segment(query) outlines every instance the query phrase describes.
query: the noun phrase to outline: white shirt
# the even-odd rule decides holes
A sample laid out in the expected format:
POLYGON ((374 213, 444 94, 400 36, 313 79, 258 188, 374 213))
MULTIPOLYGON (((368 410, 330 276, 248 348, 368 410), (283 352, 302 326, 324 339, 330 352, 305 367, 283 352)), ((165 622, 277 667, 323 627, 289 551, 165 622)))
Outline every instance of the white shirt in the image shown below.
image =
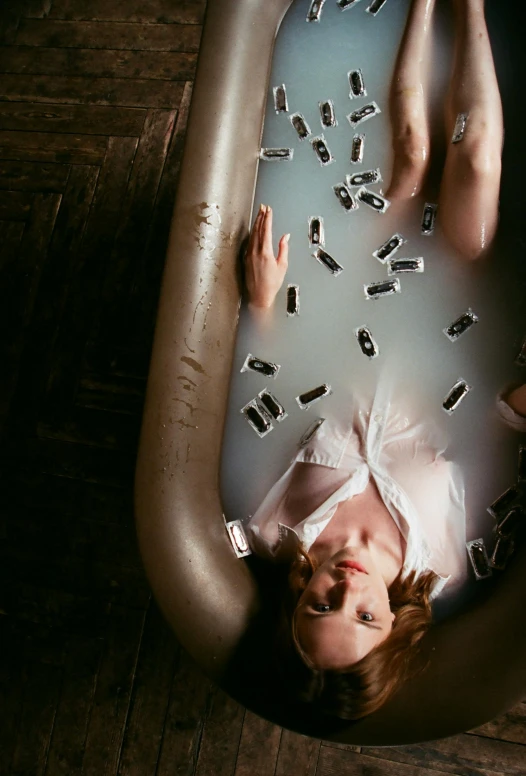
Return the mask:
POLYGON ((332 518, 339 504, 363 492, 371 477, 384 503, 406 542, 402 571, 404 577, 414 570, 419 574, 432 569, 440 578, 432 591, 432 599, 439 594, 449 579, 459 584, 465 580, 467 570, 466 537, 466 522, 463 479, 458 466, 442 457, 446 445, 430 424, 414 423, 398 402, 395 408, 384 388, 378 389, 369 410, 366 403, 355 398, 347 418, 337 420, 327 417, 309 444, 299 448, 286 472, 271 489, 247 526, 248 538, 254 552, 274 560, 292 560, 299 543, 308 551, 332 518), (304 463, 317 464, 317 468, 309 467, 306 480, 304 463))

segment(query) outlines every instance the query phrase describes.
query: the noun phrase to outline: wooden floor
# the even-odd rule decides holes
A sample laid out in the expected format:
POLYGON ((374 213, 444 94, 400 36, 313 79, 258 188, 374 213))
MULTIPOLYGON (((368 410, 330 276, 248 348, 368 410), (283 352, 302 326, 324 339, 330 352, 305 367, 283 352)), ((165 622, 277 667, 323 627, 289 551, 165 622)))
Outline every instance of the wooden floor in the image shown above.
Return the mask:
POLYGON ((526 773, 526 703, 477 731, 423 746, 361 750, 303 738, 262 721, 214 688, 179 648, 152 601, 135 546, 131 486, 157 299, 205 7, 202 0, 4 0, 0 6, 0 310, 1 354, 0 399, 2 490, 0 494, 0 689, 0 774, 11 776, 114 776, 234 776, 416 776, 526 773))

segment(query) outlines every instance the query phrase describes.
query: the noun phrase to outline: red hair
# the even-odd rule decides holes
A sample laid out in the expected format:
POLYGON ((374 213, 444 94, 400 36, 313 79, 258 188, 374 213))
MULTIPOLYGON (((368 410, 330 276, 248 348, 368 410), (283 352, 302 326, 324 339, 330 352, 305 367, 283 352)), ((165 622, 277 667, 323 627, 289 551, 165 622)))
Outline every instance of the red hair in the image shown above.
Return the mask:
POLYGON ((278 632, 280 651, 285 658, 287 684, 293 700, 315 705, 318 711, 348 720, 355 720, 372 713, 383 705, 396 691, 411 674, 410 667, 419 651, 420 641, 430 626, 432 618, 430 600, 430 594, 437 577, 432 571, 417 575, 414 571, 402 580, 402 571, 389 588, 390 607, 395 614, 392 630, 388 637, 357 663, 345 669, 337 670, 320 670, 315 667, 299 642, 296 629, 296 613, 298 601, 316 569, 316 562, 304 551, 300 549, 298 557, 291 565, 288 576, 288 589, 283 604, 281 627, 278 632))

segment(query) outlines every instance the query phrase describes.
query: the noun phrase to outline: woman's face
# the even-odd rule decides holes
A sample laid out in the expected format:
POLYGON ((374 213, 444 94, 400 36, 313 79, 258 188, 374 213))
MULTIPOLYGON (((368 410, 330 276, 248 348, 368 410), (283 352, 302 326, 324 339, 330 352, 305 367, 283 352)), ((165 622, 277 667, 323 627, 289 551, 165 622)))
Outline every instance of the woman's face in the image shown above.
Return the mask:
POLYGON ((395 616, 390 610, 387 586, 369 551, 347 546, 327 560, 317 569, 299 600, 296 612, 296 630, 300 645, 317 669, 343 669, 356 663, 389 636, 395 616))

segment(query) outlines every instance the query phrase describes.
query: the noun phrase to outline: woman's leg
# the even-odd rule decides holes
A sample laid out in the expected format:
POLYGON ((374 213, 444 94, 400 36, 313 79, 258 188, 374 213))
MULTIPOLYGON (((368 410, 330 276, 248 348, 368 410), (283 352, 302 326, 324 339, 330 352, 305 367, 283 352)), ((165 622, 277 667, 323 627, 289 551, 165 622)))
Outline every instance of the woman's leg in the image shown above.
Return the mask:
POLYGON ((396 62, 390 93, 390 109, 394 158, 392 178, 387 194, 390 199, 402 199, 414 196, 420 191, 429 164, 429 132, 423 83, 425 73, 424 60, 430 45, 429 37, 432 16, 435 0, 413 0, 396 62))
POLYGON ((484 0, 453 0, 456 27, 455 58, 453 72, 446 104, 445 120, 447 135, 451 138, 458 113, 468 113, 464 137, 459 143, 449 143, 439 198, 439 217, 446 236, 464 258, 474 260, 491 244, 497 229, 503 131, 502 106, 484 14, 484 0))

